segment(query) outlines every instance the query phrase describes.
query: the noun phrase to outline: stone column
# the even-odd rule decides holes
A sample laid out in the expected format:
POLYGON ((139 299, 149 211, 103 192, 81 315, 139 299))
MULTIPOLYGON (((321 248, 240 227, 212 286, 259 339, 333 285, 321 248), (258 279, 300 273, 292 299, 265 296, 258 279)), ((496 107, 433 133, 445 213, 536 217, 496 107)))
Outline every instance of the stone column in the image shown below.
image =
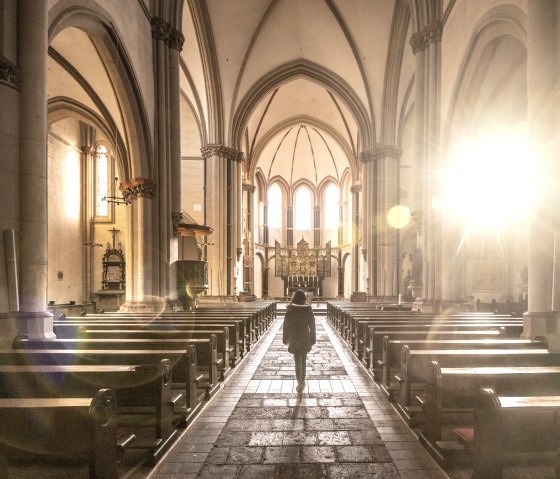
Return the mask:
POLYGON ((153 55, 155 82, 156 116, 155 141, 155 170, 158 176, 157 214, 154 218, 158 223, 158 245, 155 250, 159 255, 156 269, 158 278, 157 290, 160 297, 168 300, 177 298, 174 269, 170 267, 178 258, 179 241, 176 235, 176 228, 181 218, 181 185, 180 116, 179 53, 182 49, 184 38, 181 32, 163 18, 153 17, 152 22, 153 55))
POLYGON ((540 189, 541 196, 532 213, 529 227, 528 288, 528 311, 524 319, 524 337, 545 336, 549 342, 549 350, 556 352, 560 351, 560 324, 558 311, 552 312, 554 248, 554 233, 560 231, 560 223, 556 204, 560 193, 557 179, 560 171, 557 161, 558 137, 558 102, 555 88, 558 76, 557 57, 559 49, 557 37, 558 11, 557 2, 550 0, 533 0, 527 4, 528 29, 527 33, 528 95, 528 111, 529 135, 533 154, 532 158, 543 182, 540 189))
POLYGON ((363 151, 360 155, 360 160, 363 165, 363 181, 362 185, 363 191, 362 239, 362 254, 366 263, 367 287, 367 293, 372 296, 378 295, 377 274, 377 248, 378 240, 377 235, 378 231, 376 214, 377 208, 377 159, 371 149, 363 151))
POLYGON ((359 242, 360 222, 360 200, 361 184, 357 183, 351 187, 352 199, 352 266, 353 270, 352 279, 352 292, 356 292, 359 291, 359 265, 361 258, 358 242, 359 242))
POLYGON ((419 234, 418 243, 422 259, 422 284, 415 283, 416 290, 421 287, 423 300, 430 304, 441 299, 441 281, 436 285, 436 278, 441 278, 439 257, 436 253, 436 245, 438 241, 437 223, 432 206, 432 199, 437 190, 434 179, 425 173, 438 170, 439 164, 439 126, 441 58, 441 47, 442 23, 438 20, 433 20, 422 29, 414 34, 410 41, 415 57, 415 137, 414 144, 415 166, 421 181, 421 186, 416 192, 415 204, 421 209, 413 212, 413 217, 419 226, 419 234))
POLYGON ((240 169, 234 165, 243 161, 243 153, 235 149, 219 145, 209 145, 202 149, 202 154, 206 161, 206 220, 208 225, 214 229, 213 240, 214 246, 208 250, 208 259, 212 284, 210 288, 213 295, 226 296, 234 294, 235 275, 235 262, 237 258, 237 249, 240 245, 241 238, 236 237, 239 230, 237 222, 241 216, 239 209, 240 203, 234 195, 234 189, 239 196, 239 188, 235 188, 233 184, 240 184, 240 169))
MULTIPOLYGON (((92 190, 94 169, 96 132, 95 128, 81 121, 79 123, 80 127, 81 159, 82 169, 81 167, 82 181, 83 186, 81 198, 82 202, 82 223, 83 227, 82 236, 82 243, 89 246, 92 242, 92 221, 94 213, 92 200, 93 196, 92 190)), ((92 266, 93 257, 91 247, 86 247, 82 265, 83 275, 83 288, 82 297, 84 301, 90 299, 92 292, 92 266)))
POLYGON ((394 145, 379 145, 371 150, 377 162, 378 172, 377 210, 378 242, 378 268, 377 272, 378 282, 378 294, 382 296, 396 296, 398 269, 398 256, 397 243, 398 229, 388 223, 387 216, 391 208, 397 205, 398 199, 398 164, 402 151, 394 145))
POLYGON ((18 2, 18 57, 21 76, 20 91, 19 199, 20 213, 19 217, 20 235, 20 314, 18 315, 20 332, 34 338, 54 338, 52 316, 47 310, 47 84, 48 25, 47 2, 18 2))
POLYGON ((253 236, 254 228, 254 215, 253 211, 254 205, 254 194, 256 189, 255 186, 247 182, 243 182, 243 190, 245 194, 246 208, 246 219, 244 236, 245 240, 244 256, 243 261, 244 266, 243 271, 243 280, 244 290, 247 292, 246 285, 250 285, 250 290, 249 292, 254 293, 254 244, 253 236))
POLYGON ((170 254, 169 261, 170 265, 167 297, 173 300, 177 299, 176 272, 174 265, 179 258, 179 246, 180 240, 176 228, 182 218, 181 199, 181 132, 180 109, 180 55, 184 42, 184 37, 179 30, 171 28, 169 39, 169 90, 168 94, 169 110, 169 120, 170 170, 171 174, 170 183, 170 206, 172 227, 172 233, 170 239, 170 254))
POLYGON ((127 289, 133 293, 127 295, 127 301, 120 308, 124 311, 156 311, 160 309, 162 302, 154 297, 153 275, 152 234, 152 202, 155 192, 155 183, 149 179, 143 178, 134 178, 121 183, 120 188, 124 199, 132 208, 131 215, 134 229, 131 233, 131 252, 129 260, 132 264, 130 269, 132 274, 127 279, 127 289))

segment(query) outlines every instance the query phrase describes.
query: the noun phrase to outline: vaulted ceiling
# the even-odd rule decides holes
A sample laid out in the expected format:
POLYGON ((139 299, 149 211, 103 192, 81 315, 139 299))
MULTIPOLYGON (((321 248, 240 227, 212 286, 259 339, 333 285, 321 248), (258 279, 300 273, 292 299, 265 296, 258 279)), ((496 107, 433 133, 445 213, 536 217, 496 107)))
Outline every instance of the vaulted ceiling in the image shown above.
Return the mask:
MULTIPOLYGON (((199 2, 193 0, 184 6, 183 29, 186 39, 182 54, 184 109, 189 107, 199 128, 201 142, 224 144, 243 150, 248 161, 247 169, 251 175, 259 168, 267 179, 280 174, 287 181, 296 181, 300 175, 316 183, 328 175, 339 180, 343 171, 348 168, 358 180, 358 156, 361 150, 381 142, 381 125, 389 75, 404 91, 411 80, 413 57, 409 47, 404 49, 405 62, 400 61, 396 73, 389 56, 394 55, 389 46, 397 19, 396 5, 404 2, 360 0, 242 0, 235 1, 211 0, 199 2)), ((407 25, 401 36, 409 35, 407 25)))

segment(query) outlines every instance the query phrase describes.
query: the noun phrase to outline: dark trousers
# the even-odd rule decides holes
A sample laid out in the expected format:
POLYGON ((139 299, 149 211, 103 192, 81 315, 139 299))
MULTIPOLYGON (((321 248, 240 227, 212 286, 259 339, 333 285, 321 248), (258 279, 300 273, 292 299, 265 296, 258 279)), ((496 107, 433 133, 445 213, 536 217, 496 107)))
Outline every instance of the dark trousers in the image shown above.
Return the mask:
POLYGON ((295 367, 296 377, 299 383, 305 381, 306 371, 306 361, 307 353, 294 353, 295 367))

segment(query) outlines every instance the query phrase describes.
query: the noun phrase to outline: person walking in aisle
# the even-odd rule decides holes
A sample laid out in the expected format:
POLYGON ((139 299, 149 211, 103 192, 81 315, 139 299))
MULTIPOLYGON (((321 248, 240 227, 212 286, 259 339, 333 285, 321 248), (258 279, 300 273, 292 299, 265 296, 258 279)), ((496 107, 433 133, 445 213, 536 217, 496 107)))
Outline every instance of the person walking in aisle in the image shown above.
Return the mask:
POLYGON ((297 392, 301 394, 305 387, 306 363, 306 359, 307 355, 316 341, 315 319, 311 305, 307 304, 307 295, 303 290, 299 289, 294 294, 291 302, 287 307, 283 327, 283 343, 288 346, 288 351, 294 355, 296 376, 298 383, 297 392))

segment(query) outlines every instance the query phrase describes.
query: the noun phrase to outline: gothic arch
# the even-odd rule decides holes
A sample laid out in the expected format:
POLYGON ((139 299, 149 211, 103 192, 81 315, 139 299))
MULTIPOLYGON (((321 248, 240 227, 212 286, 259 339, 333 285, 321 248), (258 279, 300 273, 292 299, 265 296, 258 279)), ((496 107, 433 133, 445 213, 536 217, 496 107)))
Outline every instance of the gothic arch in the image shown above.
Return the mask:
POLYGON ((136 139, 136 141, 129 140, 127 147, 129 164, 126 169, 132 177, 152 178, 152 153, 151 134, 143 98, 134 69, 112 18, 101 6, 89 0, 73 1, 57 3, 49 12, 49 44, 60 33, 67 28, 74 27, 86 32, 97 49, 104 64, 113 67, 107 69, 122 108, 126 131, 126 137, 136 139))
POLYGON ((249 177, 252 178, 257 167, 259 157, 264 148, 272 138, 282 131, 298 124, 307 124, 319 130, 324 131, 334 139, 344 152, 350 166, 353 177, 357 179, 359 167, 351 148, 342 136, 333 128, 329 125, 315 118, 310 117, 306 115, 299 115, 288 119, 274 126, 259 140, 254 149, 253 156, 258 161, 253 161, 250 166, 249 177))
POLYGON ((486 54, 486 47, 492 42, 502 37, 510 36, 516 39, 525 46, 527 41, 526 24, 526 14, 515 6, 504 5, 492 9, 483 16, 474 29, 461 66, 450 103, 448 116, 447 127, 444 133, 443 144, 447 146, 452 139, 451 135, 454 126, 459 125, 464 118, 465 111, 461 107, 466 101, 470 90, 474 84, 481 81, 476 76, 478 66, 483 60, 486 54))
POLYGON ((240 103, 234 116, 231 138, 234 146, 240 148, 243 143, 244 128, 247 123, 251 113, 265 96, 280 86, 297 78, 302 78, 320 85, 340 98, 350 110, 358 126, 360 135, 363 141, 363 147, 366 148, 374 144, 375 132, 366 109, 352 89, 342 77, 312 62, 305 60, 297 60, 278 67, 260 79, 245 96, 240 103))

